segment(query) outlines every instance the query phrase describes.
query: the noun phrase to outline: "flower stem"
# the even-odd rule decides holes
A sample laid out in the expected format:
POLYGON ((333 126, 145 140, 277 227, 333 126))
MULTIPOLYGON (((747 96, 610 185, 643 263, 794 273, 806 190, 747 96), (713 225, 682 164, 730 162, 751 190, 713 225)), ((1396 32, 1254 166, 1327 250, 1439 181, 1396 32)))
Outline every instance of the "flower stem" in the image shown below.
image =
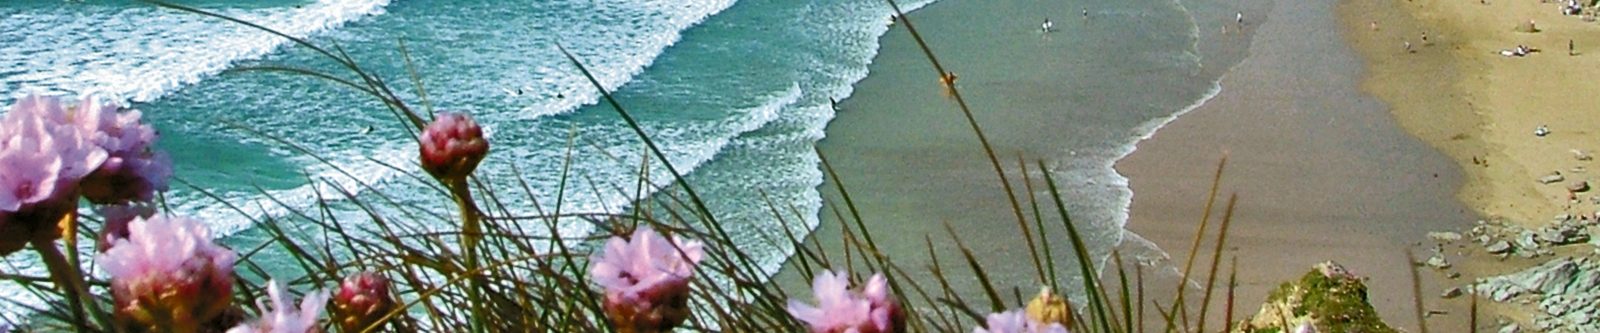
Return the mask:
POLYGON ((40 237, 33 240, 32 244, 49 270, 51 277, 57 288, 61 290, 71 309, 75 327, 82 329, 87 328, 82 299, 83 295, 87 295, 82 276, 55 245, 53 239, 40 237))
MULTIPOLYGON (((465 258, 465 270, 470 274, 476 274, 480 266, 477 248, 482 237, 481 217, 472 197, 470 189, 465 177, 449 179, 447 183, 460 212, 462 223, 461 247, 465 258)), ((484 303, 481 294, 482 290, 485 286, 485 282, 479 276, 471 276, 469 280, 467 294, 473 316, 469 321, 473 332, 486 332, 487 328, 483 326, 488 320, 485 316, 484 303)))

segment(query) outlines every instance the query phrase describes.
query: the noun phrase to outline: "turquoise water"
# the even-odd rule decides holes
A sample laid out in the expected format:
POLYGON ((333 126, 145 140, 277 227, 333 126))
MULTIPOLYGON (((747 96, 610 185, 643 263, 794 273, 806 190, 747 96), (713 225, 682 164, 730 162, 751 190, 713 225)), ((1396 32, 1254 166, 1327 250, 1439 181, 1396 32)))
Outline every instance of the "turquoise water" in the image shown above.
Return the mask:
MULTIPOLYGON (((882 0, 769 1, 765 0, 566 0, 519 2, 476 0, 282 0, 239 5, 232 1, 183 1, 303 36, 321 45, 338 45, 418 107, 422 106, 400 60, 398 41, 406 43, 434 109, 470 113, 484 124, 494 146, 479 172, 496 188, 521 194, 520 176, 535 193, 499 197, 514 215, 529 215, 563 197, 563 212, 619 212, 635 194, 642 145, 609 107, 594 106, 598 95, 555 50, 557 42, 575 52, 640 121, 672 161, 705 196, 736 237, 749 241, 744 249, 772 271, 791 250, 763 240, 785 227, 802 234, 815 225, 822 204, 817 189, 822 179, 813 146, 834 114, 828 100, 849 98, 853 84, 866 76, 891 12, 882 0), (566 193, 556 193, 563 167, 569 165, 573 182, 566 193), (784 224, 773 218, 769 203, 792 209, 784 224)), ((0 103, 32 90, 74 95, 98 91, 134 103, 163 134, 161 146, 174 156, 177 178, 225 199, 220 202, 177 182, 166 198, 173 209, 202 218, 226 233, 246 230, 251 219, 289 214, 280 203, 303 210, 336 187, 358 191, 365 184, 404 204, 447 211, 447 200, 409 176, 416 150, 403 128, 380 103, 353 90, 307 77, 226 70, 258 65, 287 65, 337 73, 343 69, 304 48, 241 26, 128 1, 39 1, 5 1, 0 11, 0 103), (310 150, 327 163, 273 141, 278 137, 310 150)), ((1182 93, 1118 102, 1090 98, 1072 117, 1084 117, 1079 140, 1063 140, 1060 171, 1072 183, 1101 184, 1082 190, 1106 199, 1075 208, 1116 231, 1126 219, 1126 185, 1109 167, 1141 137, 1212 89, 1216 78, 1199 75, 1193 26, 1182 6, 1168 0, 1142 0, 1138 3, 1098 6, 1096 15, 1172 22, 1135 31, 1061 33, 1084 39, 1134 38, 1132 43, 1107 43, 1142 57, 1132 64, 1111 53, 1099 53, 1084 69, 1084 87, 1158 86, 1182 93), (1132 71, 1138 80, 1117 77, 1132 71)), ((559 227, 562 234, 585 235, 592 231, 588 222, 573 221, 559 227)), ((661 187, 672 181, 665 168, 653 167, 647 179, 661 187)), ((19 297, 15 290, 0 287, 0 297, 19 297)), ((1104 232, 1107 245, 1121 238, 1114 232, 1104 232)), ((902 3, 913 9, 933 0, 902 3)))

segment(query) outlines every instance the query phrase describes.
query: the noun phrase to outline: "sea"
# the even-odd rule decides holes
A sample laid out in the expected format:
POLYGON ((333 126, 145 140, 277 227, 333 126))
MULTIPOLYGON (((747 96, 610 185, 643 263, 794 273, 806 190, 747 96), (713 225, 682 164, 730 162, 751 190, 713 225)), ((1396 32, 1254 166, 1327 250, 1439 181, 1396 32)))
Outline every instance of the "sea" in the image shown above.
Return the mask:
MULTIPOLYGON (((830 101, 850 99, 854 84, 868 76, 882 36, 891 28, 892 9, 882 0, 267 0, 245 1, 199 0, 177 2, 260 24, 344 53, 381 78, 418 110, 466 112, 484 126, 493 148, 478 172, 495 188, 518 194, 496 197, 514 216, 548 212, 559 199, 563 213, 619 212, 674 180, 664 167, 640 168, 646 153, 640 141, 556 47, 572 51, 637 119, 664 153, 762 267, 774 273, 794 250, 770 238, 781 227, 802 235, 817 225, 823 204, 819 191, 823 176, 814 148, 835 115, 830 101)), ((160 147, 172 155, 177 179, 163 199, 170 210, 199 218, 224 235, 249 233, 254 220, 301 214, 342 190, 450 213, 447 199, 417 178, 416 147, 402 123, 377 100, 354 89, 318 79, 249 69, 284 65, 347 76, 350 71, 303 45, 239 24, 128 0, 9 0, 0 3, 0 105, 31 92, 73 96, 96 94, 136 107, 161 133, 160 147)), ((1131 192, 1111 165, 1157 128, 1216 93, 1218 75, 1201 69, 1198 28, 1182 0, 1131 0, 1114 3, 1060 0, 1068 8, 1095 6, 1096 14, 1174 23, 1143 28, 1157 43, 1114 43, 1120 50, 1152 57, 1087 57, 1083 86, 1130 85, 1171 81, 1171 96, 1105 103, 1069 114, 1086 120, 1061 131, 1084 133, 1051 161, 1063 183, 1100 185, 1079 188, 1074 209, 1101 222, 1097 248, 1119 244, 1131 192), (1135 81, 1094 71, 1132 72, 1135 81)), ((571 220, 556 231, 574 238, 596 234, 593 223, 571 220)), ((27 260, 11 259, 2 271, 41 272, 27 260)), ((14 287, 0 286, 0 297, 13 300, 32 299, 14 287)), ((912 10, 941 1, 972 0, 904 0, 901 8, 912 10)), ((357 222, 363 213, 347 206, 333 215, 357 222)), ((1076 36, 1092 40, 1126 36, 1076 36)))

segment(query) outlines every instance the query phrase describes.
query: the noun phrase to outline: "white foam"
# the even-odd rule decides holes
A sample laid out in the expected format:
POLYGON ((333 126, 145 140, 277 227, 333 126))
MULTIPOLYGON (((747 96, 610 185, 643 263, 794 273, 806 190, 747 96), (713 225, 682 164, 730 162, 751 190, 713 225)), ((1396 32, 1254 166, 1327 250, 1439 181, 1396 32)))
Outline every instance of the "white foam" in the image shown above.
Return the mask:
MULTIPOLYGON (((1120 246, 1131 237, 1140 241, 1139 246, 1150 248, 1155 252, 1167 255, 1159 246, 1126 229, 1129 218, 1133 194, 1128 182, 1128 178, 1115 169, 1116 164, 1137 150, 1138 145, 1151 138, 1162 128, 1181 117, 1203 106, 1220 94, 1223 88, 1221 82, 1231 71, 1230 67, 1223 75, 1211 81, 1211 86, 1204 95, 1190 104, 1167 116, 1149 120, 1134 129, 1134 133, 1138 133, 1139 139, 1121 147, 1117 157, 1107 162, 1104 168, 1118 179, 1118 186, 1122 190, 1118 197, 1121 209, 1118 216, 1119 227, 1125 231, 1116 243, 1120 246)), ((1173 0, 1173 4, 1177 6, 1190 21, 1190 35, 1193 41, 1187 54, 1193 55, 1192 60, 1197 64, 1196 69, 1201 68, 1204 64, 1198 50, 1201 37, 1197 23, 1191 11, 1179 0, 1173 0)), ((1238 66, 1237 62, 1231 66, 1238 66)))
MULTIPOLYGON (((0 22, 0 40, 8 44, 0 50, 0 67, 18 71, 0 73, 0 86, 16 92, 30 90, 62 92, 76 95, 94 91, 137 102, 147 102, 227 69, 238 61, 259 58, 292 41, 232 22, 150 6, 128 7, 75 6, 42 9, 10 16, 0 22)), ((301 38, 342 25, 363 17, 382 14, 389 0, 319 0, 312 4, 288 8, 222 9, 219 13, 262 25, 301 38)))

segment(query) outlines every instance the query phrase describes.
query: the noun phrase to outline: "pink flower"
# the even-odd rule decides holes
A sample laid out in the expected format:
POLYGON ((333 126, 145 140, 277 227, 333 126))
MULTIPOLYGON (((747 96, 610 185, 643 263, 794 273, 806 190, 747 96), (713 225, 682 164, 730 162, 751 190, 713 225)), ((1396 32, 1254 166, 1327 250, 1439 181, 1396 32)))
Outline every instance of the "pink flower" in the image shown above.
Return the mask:
POLYGON ((426 126, 420 139, 421 166, 434 177, 445 179, 464 178, 472 172, 486 155, 490 146, 483 137, 482 128, 465 113, 438 113, 435 121, 426 126))
POLYGON ((166 190, 172 171, 170 160, 165 154, 154 150, 153 145, 158 136, 152 126, 140 123, 141 113, 135 110, 119 114, 116 103, 106 104, 89 95, 73 111, 70 121, 84 133, 89 141, 106 151, 108 156, 103 164, 84 179, 81 188, 83 195, 91 202, 99 204, 118 204, 133 201, 151 201, 155 192, 166 190))
POLYGON ((148 218, 156 214, 155 207, 148 205, 119 205, 117 206, 103 206, 96 209, 103 219, 103 225, 97 240, 96 247, 98 251, 103 252, 109 249, 116 240, 128 238, 129 232, 128 226, 135 218, 148 218))
POLYGON ((341 284, 333 299, 332 310, 334 320, 341 328, 342 332, 358 332, 376 323, 395 306, 395 300, 390 296, 389 281, 383 276, 375 272, 363 272, 346 278, 341 284))
POLYGON ((110 276, 117 325, 134 330, 180 332, 194 332, 225 312, 231 304, 233 268, 236 255, 232 251, 212 243, 209 231, 200 221, 186 218, 156 216, 148 219, 135 218, 128 225, 128 237, 114 241, 110 248, 95 259, 110 276))
POLYGON ((1008 312, 991 314, 987 316, 987 327, 980 327, 974 328, 973 333, 1071 333, 1068 329, 1060 324, 1054 323, 1041 323, 1028 318, 1024 312, 1019 310, 1008 311, 1008 312))
POLYGON ((76 194, 79 181, 104 162, 108 155, 104 150, 90 143, 78 129, 67 124, 68 115, 56 98, 31 95, 19 100, 0 121, 0 256, 17 250, 31 240, 60 238, 56 222, 76 207, 76 194))
POLYGON ((904 314, 896 301, 889 297, 886 280, 881 274, 874 274, 860 292, 848 290, 849 282, 848 274, 825 271, 815 277, 813 284, 813 293, 819 303, 814 307, 793 299, 789 300, 788 311, 792 316, 808 325, 812 333, 894 333, 903 332, 904 314))
POLYGON ((648 228, 638 228, 631 236, 631 241, 616 236, 607 241, 603 254, 591 259, 591 278, 605 289, 606 298, 604 307, 608 316, 619 329, 635 332, 656 332, 670 330, 688 317, 689 284, 695 266, 704 254, 701 242, 678 239, 670 241, 648 228))
POLYGON ((272 305, 270 310, 261 300, 257 300, 257 308, 261 311, 261 316, 257 321, 237 326, 230 329, 226 333, 313 333, 320 332, 318 320, 322 314, 323 308, 329 298, 327 291, 318 291, 307 294, 298 307, 294 305, 291 296, 282 291, 285 287, 274 280, 268 283, 268 297, 272 305))

